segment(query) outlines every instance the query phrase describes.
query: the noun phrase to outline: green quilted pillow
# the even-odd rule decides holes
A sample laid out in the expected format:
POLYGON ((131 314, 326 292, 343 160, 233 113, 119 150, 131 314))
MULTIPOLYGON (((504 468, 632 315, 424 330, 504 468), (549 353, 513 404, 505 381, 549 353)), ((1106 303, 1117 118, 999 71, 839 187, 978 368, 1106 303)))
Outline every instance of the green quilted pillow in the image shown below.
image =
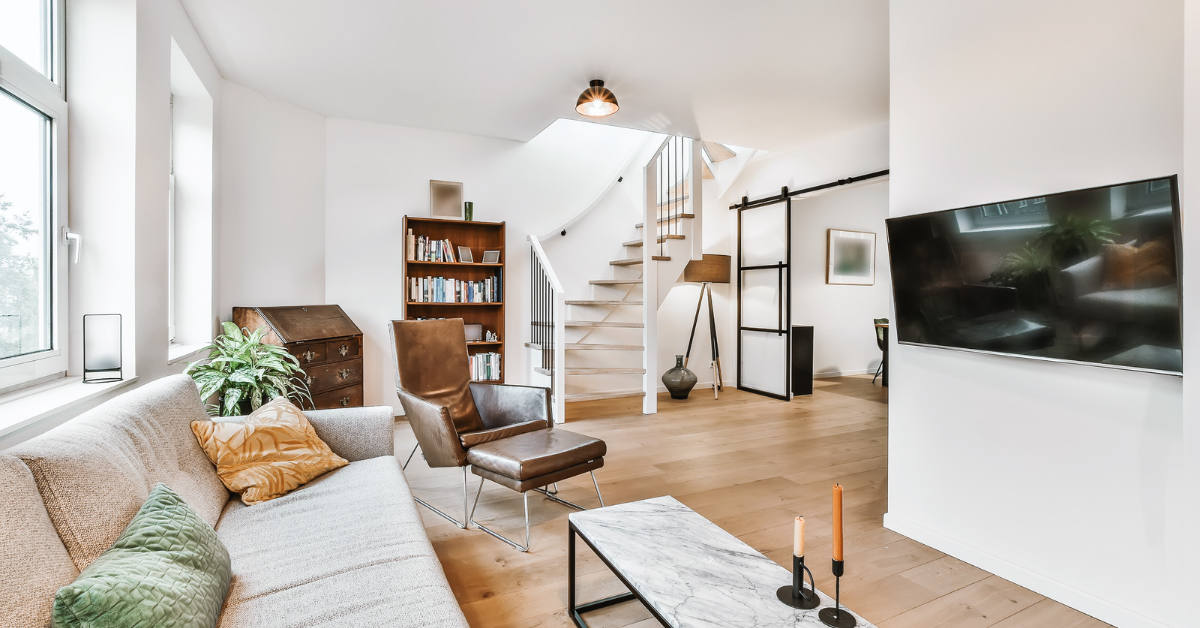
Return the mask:
POLYGON ((216 625, 231 578, 230 556, 214 530, 165 484, 159 483, 115 543, 83 571, 73 583, 57 590, 53 607, 53 627, 60 628, 211 628, 216 625))

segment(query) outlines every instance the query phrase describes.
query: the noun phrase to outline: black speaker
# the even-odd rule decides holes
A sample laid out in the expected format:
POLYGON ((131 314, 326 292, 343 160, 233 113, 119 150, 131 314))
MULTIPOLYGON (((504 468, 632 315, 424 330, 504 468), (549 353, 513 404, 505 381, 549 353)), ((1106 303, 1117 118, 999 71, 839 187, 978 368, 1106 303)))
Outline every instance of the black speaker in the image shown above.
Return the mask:
POLYGON ((803 395, 811 395, 813 391, 814 357, 813 348, 814 330, 813 326, 792 326, 791 330, 792 378, 792 392, 794 396, 803 395))

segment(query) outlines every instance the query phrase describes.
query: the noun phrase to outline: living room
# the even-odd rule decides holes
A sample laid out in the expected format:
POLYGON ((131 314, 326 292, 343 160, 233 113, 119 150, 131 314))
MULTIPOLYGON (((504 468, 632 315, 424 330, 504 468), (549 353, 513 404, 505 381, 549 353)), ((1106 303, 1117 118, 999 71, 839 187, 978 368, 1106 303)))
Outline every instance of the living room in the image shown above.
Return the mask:
POLYGON ((591 625, 1166 626, 1194 625, 1187 598, 1200 548, 1191 533, 1200 456, 1196 387, 1185 386, 1194 262, 1182 255, 1200 235, 1183 217, 1200 161, 1200 10, 1192 0, 979 3, 941 0, 576 6, 451 3, 26 0, 0 9, 0 180, 5 323, 31 317, 0 349, 0 480, 6 497, 0 534, 0 624, 7 626, 591 625), (112 572, 154 533, 180 545, 158 551, 208 587, 206 593, 112 572), (280 429, 316 453, 258 476, 229 461, 251 453, 230 443, 280 429), (1127 303, 1101 270, 1114 249, 1146 252, 1155 244, 1162 279, 1127 303), (988 318, 970 301, 929 301, 948 277, 1022 302, 1020 317, 988 318), (213 358, 252 344, 286 381, 229 382, 213 358), (899 236, 952 231, 942 267, 906 253, 899 236), (1084 246, 1065 253, 1047 233, 1086 204, 1084 246))

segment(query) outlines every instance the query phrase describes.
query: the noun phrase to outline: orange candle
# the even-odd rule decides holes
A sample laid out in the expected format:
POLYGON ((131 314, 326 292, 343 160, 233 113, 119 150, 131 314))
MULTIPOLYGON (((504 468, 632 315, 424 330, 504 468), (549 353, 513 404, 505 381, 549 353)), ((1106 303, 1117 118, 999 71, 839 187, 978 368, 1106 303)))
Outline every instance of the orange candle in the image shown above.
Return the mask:
POLYGON ((800 557, 804 556, 804 530, 805 522, 802 517, 795 517, 794 540, 794 547, 793 552, 794 556, 800 557))
POLYGON ((833 503, 833 561, 843 561, 843 517, 842 513, 843 505, 843 489, 839 484, 835 484, 832 489, 833 503))

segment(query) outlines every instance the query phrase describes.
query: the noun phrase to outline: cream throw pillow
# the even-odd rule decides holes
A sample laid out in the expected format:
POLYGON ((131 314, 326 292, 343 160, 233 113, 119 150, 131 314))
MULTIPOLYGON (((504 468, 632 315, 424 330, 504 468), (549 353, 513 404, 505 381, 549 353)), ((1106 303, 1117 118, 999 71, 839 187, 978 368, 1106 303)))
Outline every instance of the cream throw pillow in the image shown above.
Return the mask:
POLYGON ((299 408, 283 397, 279 397, 257 409, 241 423, 194 421, 191 425, 202 449, 217 468, 217 474, 228 489, 239 494, 246 505, 261 503, 281 496, 327 472, 348 465, 347 461, 335 454, 319 437, 299 408))

